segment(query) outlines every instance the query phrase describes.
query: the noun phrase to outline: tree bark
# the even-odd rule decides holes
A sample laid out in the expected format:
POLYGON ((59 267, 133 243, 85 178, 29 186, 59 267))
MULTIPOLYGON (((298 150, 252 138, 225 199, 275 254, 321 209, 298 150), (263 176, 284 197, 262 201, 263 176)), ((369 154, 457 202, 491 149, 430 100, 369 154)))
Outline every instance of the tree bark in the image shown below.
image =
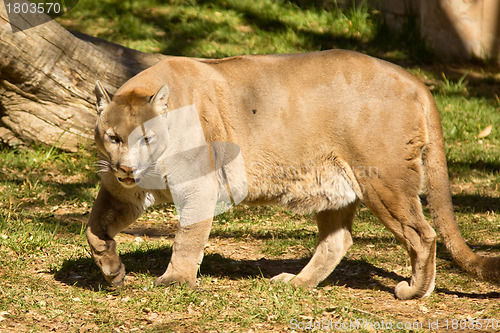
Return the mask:
POLYGON ((96 80, 100 80, 109 91, 113 92, 127 80, 142 70, 153 65, 164 55, 144 53, 80 33, 71 33, 52 20, 39 26, 30 16, 23 17, 23 27, 14 33, 16 24, 9 21, 4 0, 0 0, 0 142, 8 145, 39 143, 75 152, 81 145, 85 145, 92 138, 96 118, 94 88, 96 80), (29 23, 31 28, 23 29, 29 23))

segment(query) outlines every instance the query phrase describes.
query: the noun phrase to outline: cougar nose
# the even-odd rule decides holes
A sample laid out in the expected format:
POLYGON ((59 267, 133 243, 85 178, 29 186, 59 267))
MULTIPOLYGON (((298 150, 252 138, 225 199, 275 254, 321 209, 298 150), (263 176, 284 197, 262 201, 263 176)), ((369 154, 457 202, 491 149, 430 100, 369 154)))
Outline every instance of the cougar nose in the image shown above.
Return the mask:
POLYGON ((133 173, 134 169, 131 167, 125 166, 121 166, 118 168, 127 174, 129 174, 133 173))

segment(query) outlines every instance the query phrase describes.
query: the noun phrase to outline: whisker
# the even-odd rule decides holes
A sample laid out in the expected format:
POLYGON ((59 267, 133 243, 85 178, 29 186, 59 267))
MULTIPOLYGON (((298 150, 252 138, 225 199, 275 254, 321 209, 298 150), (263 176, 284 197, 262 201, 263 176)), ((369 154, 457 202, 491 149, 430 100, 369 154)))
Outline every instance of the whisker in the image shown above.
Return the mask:
POLYGON ((94 167, 97 169, 97 173, 105 173, 111 170, 111 165, 109 161, 101 159, 102 160, 97 161, 93 166, 94 167))

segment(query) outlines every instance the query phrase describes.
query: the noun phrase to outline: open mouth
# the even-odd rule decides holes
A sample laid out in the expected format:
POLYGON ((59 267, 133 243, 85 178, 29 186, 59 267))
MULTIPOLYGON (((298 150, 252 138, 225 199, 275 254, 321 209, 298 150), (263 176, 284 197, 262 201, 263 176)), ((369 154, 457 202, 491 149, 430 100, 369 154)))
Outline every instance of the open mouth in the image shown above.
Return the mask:
POLYGON ((118 177, 118 180, 123 183, 129 186, 134 185, 135 185, 136 181, 135 179, 130 177, 122 178, 118 177))

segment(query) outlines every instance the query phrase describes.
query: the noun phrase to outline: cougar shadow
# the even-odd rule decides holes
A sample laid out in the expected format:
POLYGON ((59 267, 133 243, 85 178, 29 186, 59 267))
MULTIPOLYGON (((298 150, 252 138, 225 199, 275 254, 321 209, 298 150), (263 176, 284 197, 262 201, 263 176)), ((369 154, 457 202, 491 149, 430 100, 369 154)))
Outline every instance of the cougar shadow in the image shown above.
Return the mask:
MULTIPOLYGON (((309 257, 297 259, 267 259, 263 258, 256 260, 233 260, 216 253, 205 255, 200 268, 201 275, 238 280, 246 278, 262 278, 269 279, 283 272, 297 274, 310 261, 309 257)), ((392 293, 394 287, 381 284, 380 278, 400 281, 405 280, 401 275, 376 267, 369 263, 359 260, 344 258, 331 275, 320 286, 337 285, 357 289, 373 289, 386 291, 392 293)), ((60 268, 52 272, 56 280, 64 284, 95 291, 101 290, 108 285, 94 261, 90 257, 80 258, 66 260, 60 268)), ((170 247, 143 251, 139 250, 121 254, 120 257, 126 268, 128 276, 139 274, 150 275, 152 280, 164 273, 169 263, 172 252, 170 247)))
MULTIPOLYGON (((252 278, 260 278, 269 279, 283 272, 297 274, 308 262, 310 258, 306 257, 298 259, 284 259, 233 260, 216 253, 206 255, 200 268, 201 275, 238 280, 252 278)), ((332 285, 361 290, 378 290, 386 292, 392 295, 396 284, 407 279, 398 274, 373 265, 364 261, 345 257, 327 279, 321 283, 319 287, 332 285)), ((105 289, 108 285, 97 266, 91 258, 78 258, 65 261, 60 269, 53 272, 56 280, 67 285, 94 291, 105 289)), ((152 281, 158 276, 163 274, 169 262, 172 252, 170 246, 158 249, 140 250, 121 254, 121 258, 126 268, 128 276, 139 274, 150 275, 152 281)), ((493 298, 500 298, 500 293, 464 293, 437 287, 437 292, 464 298, 476 299, 493 298)))

